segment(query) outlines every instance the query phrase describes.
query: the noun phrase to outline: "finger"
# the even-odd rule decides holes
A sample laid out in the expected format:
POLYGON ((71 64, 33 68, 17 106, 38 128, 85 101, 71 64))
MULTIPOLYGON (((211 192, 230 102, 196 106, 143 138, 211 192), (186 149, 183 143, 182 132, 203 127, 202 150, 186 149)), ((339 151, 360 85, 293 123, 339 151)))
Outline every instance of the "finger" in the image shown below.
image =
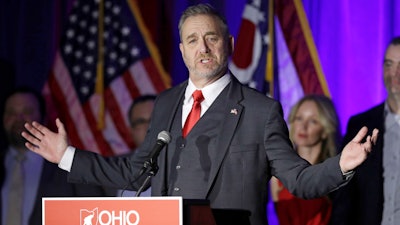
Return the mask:
MULTIPOLYGON (((50 133, 50 130, 44 126, 39 123, 35 121, 33 121, 32 124, 33 127, 43 135, 41 136, 45 136, 45 133, 46 135, 49 131, 50 133)), ((38 137, 40 137, 39 135, 38 137)))
POLYGON ((58 117, 56 120, 56 125, 58 129, 58 133, 64 136, 66 136, 66 129, 65 131, 64 125, 58 117))
POLYGON ((355 142, 360 143, 363 139, 364 138, 368 131, 367 126, 366 128, 365 126, 361 128, 357 134, 353 139, 352 141, 355 142))
POLYGON ((40 149, 39 147, 29 142, 26 142, 25 145, 27 148, 34 152, 38 153, 40 149))
POLYGON ((28 133, 24 131, 21 134, 28 142, 36 145, 40 144, 40 141, 36 138, 28 133))
POLYGON ((372 138, 371 139, 374 145, 375 143, 376 145, 377 137, 378 139, 379 130, 375 128, 373 131, 372 138))
POLYGON ((370 153, 372 148, 371 140, 371 136, 369 134, 366 139, 366 142, 364 144, 364 150, 368 153, 370 153))
POLYGON ((41 140, 40 139, 43 135, 39 130, 34 127, 29 123, 25 123, 25 125, 24 126, 29 133, 29 134, 25 132, 23 133, 26 133, 24 137, 24 134, 23 136, 25 139, 26 137, 27 136, 31 137, 37 140, 41 140))

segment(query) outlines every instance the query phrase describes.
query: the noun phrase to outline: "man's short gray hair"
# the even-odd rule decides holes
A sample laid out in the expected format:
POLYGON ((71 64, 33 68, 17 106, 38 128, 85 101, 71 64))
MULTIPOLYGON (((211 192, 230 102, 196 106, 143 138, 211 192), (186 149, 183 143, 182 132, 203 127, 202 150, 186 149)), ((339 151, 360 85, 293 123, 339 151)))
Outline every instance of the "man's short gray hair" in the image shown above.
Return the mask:
POLYGON ((228 39, 230 34, 229 31, 228 24, 227 26, 226 18, 221 14, 213 7, 209 4, 197 4, 199 5, 194 5, 187 8, 182 14, 180 18, 178 26, 180 37, 182 41, 182 26, 186 19, 193 16, 202 15, 209 15, 214 17, 218 19, 221 28, 224 36, 224 38, 228 39))

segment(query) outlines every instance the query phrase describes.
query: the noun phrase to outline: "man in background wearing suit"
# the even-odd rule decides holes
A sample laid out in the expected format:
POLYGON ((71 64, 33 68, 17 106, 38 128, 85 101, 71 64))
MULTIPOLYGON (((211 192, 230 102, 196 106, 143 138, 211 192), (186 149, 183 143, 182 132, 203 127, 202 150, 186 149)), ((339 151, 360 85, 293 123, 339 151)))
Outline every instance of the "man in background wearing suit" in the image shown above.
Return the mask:
POLYGON ((345 144, 351 141, 351 137, 365 124, 368 128, 377 127, 380 131, 380 136, 376 145, 373 149, 367 160, 360 166, 356 170, 354 177, 348 185, 334 193, 333 210, 331 220, 331 224, 336 225, 391 225, 400 224, 400 152, 399 148, 400 144, 400 36, 392 39, 386 50, 383 65, 383 76, 384 84, 388 94, 386 101, 362 113, 351 117, 348 123, 346 135, 343 140, 345 144))
POLYGON ((135 147, 139 147, 143 142, 147 133, 149 126, 151 115, 153 111, 154 106, 154 102, 156 98, 156 95, 143 95, 134 99, 128 111, 128 119, 130 126, 131 136, 134 142, 135 147))
MULTIPOLYGON (((159 133, 164 130, 171 134, 171 141, 160 153, 158 158, 159 172, 151 179, 152 196, 181 196, 186 199, 207 199, 212 209, 237 210, 250 212, 247 220, 253 225, 267 224, 266 216, 267 184, 272 175, 278 178, 296 196, 307 198, 322 196, 346 183, 355 168, 364 161, 377 137, 378 131, 374 129, 372 136, 368 135, 365 142, 360 142, 368 133, 366 128, 361 129, 352 142, 347 145, 340 155, 313 166, 296 154, 289 139, 287 127, 282 115, 281 105, 276 101, 255 90, 241 84, 228 69, 228 59, 233 50, 233 38, 229 33, 225 18, 208 5, 200 4, 188 8, 184 11, 179 23, 179 30, 181 41, 179 46, 184 61, 189 71, 189 80, 160 94, 155 103, 149 130, 144 142, 135 153, 127 157, 107 158, 89 151, 83 151, 67 145, 67 134, 60 120, 56 120, 58 132, 53 132, 36 122, 25 124, 26 131, 21 134, 27 139, 26 146, 69 172, 68 178, 70 182, 81 182, 120 187, 131 183, 130 189, 137 189, 145 178, 138 179, 137 175, 148 158, 159 133), (94 170, 82 170, 82 168, 101 168, 94 170)), ((236 224, 249 224, 236 221, 236 224)))
MULTIPOLYGON (((134 142, 136 148, 140 146, 143 142, 147 133, 149 126, 151 115, 153 111, 154 106, 154 102, 156 98, 156 95, 152 95, 142 95, 134 99, 128 111, 128 119, 130 127, 131 135, 134 142)), ((117 190, 117 196, 125 197, 128 196, 136 196, 136 191, 121 190, 117 190)), ((141 197, 147 197, 151 196, 151 188, 149 188, 140 194, 141 197)), ((137 149, 133 149, 134 152, 137 149)))
POLYGON ((55 165, 45 160, 41 157, 26 149, 24 145, 25 141, 20 135, 24 127, 24 123, 34 121, 39 121, 44 122, 45 116, 45 103, 43 97, 37 92, 29 88, 22 87, 14 90, 6 96, 4 106, 2 103, 3 115, 3 126, 8 146, 0 151, 1 168, 3 173, 0 180, 1 186, 1 206, 0 223, 7 225, 13 224, 20 225, 35 225, 42 224, 42 197, 104 196, 103 189, 97 186, 71 184, 66 182, 66 172, 60 169, 55 165), (18 180, 18 184, 13 182, 18 180), (21 159, 21 161, 14 159, 21 159))

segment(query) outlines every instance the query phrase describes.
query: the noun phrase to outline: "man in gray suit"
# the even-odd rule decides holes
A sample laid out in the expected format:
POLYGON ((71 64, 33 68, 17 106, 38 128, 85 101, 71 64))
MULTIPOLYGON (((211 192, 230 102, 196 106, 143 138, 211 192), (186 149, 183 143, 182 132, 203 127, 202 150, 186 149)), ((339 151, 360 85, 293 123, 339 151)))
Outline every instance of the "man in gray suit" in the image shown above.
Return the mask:
POLYGON ((275 176, 295 195, 304 198, 311 198, 324 195, 346 183, 355 168, 365 160, 377 138, 378 130, 367 136, 368 128, 362 128, 355 137, 343 150, 341 155, 331 158, 320 164, 312 166, 296 154, 288 137, 288 131, 282 115, 281 105, 276 101, 250 88, 243 86, 228 69, 228 59, 233 50, 233 38, 229 33, 225 18, 208 5, 201 4, 187 8, 181 17, 179 27, 181 42, 179 46, 185 63, 189 71, 189 80, 160 94, 155 103, 149 130, 144 142, 135 154, 127 157, 105 158, 92 152, 79 150, 67 145, 67 134, 61 121, 57 119, 58 134, 35 122, 25 124, 28 131, 21 134, 28 141, 25 146, 69 172, 69 181, 97 184, 122 188, 127 185, 134 190, 138 189, 144 179, 136 176, 148 159, 158 135, 161 131, 168 131, 172 136, 169 145, 162 150, 158 158, 159 171, 151 180, 152 196, 181 196, 187 199, 207 199, 212 209, 223 209, 242 210, 250 212, 249 222, 254 225, 267 224, 265 207, 267 199, 267 183, 271 176, 275 176), (191 108, 193 104, 201 108, 199 120, 187 134, 182 133, 187 116, 192 118, 191 108), (201 90, 202 94, 194 100, 192 93, 196 90, 201 90), (366 142, 361 141, 366 136, 366 142))

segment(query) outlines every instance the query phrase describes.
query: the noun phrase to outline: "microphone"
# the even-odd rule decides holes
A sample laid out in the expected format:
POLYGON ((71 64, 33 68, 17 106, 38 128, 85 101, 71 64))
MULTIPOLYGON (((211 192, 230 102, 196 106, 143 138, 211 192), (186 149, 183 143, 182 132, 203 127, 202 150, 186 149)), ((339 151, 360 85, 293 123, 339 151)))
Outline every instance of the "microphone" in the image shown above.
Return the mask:
POLYGON ((136 197, 140 196, 141 193, 146 185, 150 182, 150 178, 155 175, 158 171, 157 158, 159 155, 164 146, 168 144, 171 140, 171 137, 168 131, 162 131, 157 135, 157 140, 153 148, 148 157, 148 158, 144 163, 142 168, 139 172, 137 179, 142 176, 145 172, 148 174, 146 178, 141 186, 138 190, 136 194, 136 197))
POLYGON ((169 132, 165 131, 162 131, 158 134, 157 139, 157 140, 150 154, 149 153, 149 158, 145 163, 145 164, 146 169, 148 165, 150 165, 156 160, 164 146, 168 144, 171 140, 171 136, 169 132))
POLYGON ((157 140, 152 150, 148 156, 148 158, 144 163, 142 168, 139 172, 136 178, 127 185, 124 189, 125 190, 128 186, 129 185, 139 180, 140 177, 146 172, 148 175, 144 182, 138 190, 136 194, 136 197, 138 197, 149 182, 151 177, 155 175, 158 171, 158 167, 156 161, 157 158, 164 146, 168 144, 171 140, 171 136, 169 132, 165 131, 161 131, 157 136, 157 140))

